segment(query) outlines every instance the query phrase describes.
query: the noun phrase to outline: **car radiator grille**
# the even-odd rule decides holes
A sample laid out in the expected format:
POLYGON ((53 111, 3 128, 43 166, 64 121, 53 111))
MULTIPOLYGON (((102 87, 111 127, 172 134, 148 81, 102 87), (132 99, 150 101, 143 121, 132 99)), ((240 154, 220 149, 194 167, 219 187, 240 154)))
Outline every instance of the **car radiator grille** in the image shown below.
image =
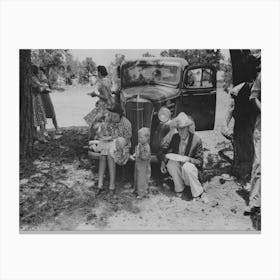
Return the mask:
POLYGON ((134 149, 138 142, 138 130, 143 127, 147 127, 151 129, 153 114, 154 110, 153 105, 150 101, 141 99, 143 101, 131 101, 127 102, 125 106, 125 110, 126 116, 131 123, 132 127, 132 137, 131 141, 132 147, 132 151, 134 151, 134 149))

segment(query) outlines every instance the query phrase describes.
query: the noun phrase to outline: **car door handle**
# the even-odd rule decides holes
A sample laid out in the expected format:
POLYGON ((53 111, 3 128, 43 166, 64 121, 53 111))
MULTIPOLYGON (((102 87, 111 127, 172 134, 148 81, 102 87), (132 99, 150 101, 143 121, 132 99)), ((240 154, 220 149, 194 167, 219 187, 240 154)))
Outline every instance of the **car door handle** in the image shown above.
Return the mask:
POLYGON ((212 90, 214 91, 210 91, 210 94, 216 94, 216 90, 212 90))

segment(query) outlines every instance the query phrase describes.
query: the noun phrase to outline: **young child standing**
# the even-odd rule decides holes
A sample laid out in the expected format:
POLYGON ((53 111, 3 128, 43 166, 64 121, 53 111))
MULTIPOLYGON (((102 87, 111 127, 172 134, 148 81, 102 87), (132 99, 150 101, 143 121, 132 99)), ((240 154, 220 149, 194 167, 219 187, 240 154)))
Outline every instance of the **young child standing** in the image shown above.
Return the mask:
POLYGON ((134 183, 135 191, 136 191, 138 196, 137 197, 141 199, 141 198, 145 197, 148 193, 148 185, 151 173, 151 167, 150 163, 151 159, 151 152, 149 143, 150 141, 150 132, 149 128, 143 127, 145 128, 141 128, 138 132, 138 144, 135 149, 135 154, 133 155, 133 159, 135 159, 134 183))

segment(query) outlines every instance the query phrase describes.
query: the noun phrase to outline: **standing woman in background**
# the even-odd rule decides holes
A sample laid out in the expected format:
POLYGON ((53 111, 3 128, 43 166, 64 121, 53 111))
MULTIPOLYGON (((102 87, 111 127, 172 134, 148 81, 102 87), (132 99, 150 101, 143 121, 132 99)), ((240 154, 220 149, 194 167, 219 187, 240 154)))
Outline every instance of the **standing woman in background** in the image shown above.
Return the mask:
POLYGON ((31 67, 32 75, 31 84, 32 98, 33 112, 34 122, 36 137, 39 141, 44 142, 48 142, 47 139, 48 134, 47 133, 45 128, 46 124, 46 116, 43 104, 41 97, 41 93, 46 89, 46 85, 45 85, 40 82, 39 75, 39 69, 36 65, 32 65, 31 67))
POLYGON ((45 87, 43 91, 42 92, 41 97, 45 112, 46 118, 51 118, 57 134, 58 132, 59 134, 57 121, 56 119, 56 116, 53 104, 49 93, 51 91, 49 87, 48 80, 45 74, 45 70, 42 68, 41 67, 39 73, 40 81, 45 87))
POLYGON ((106 114, 108 113, 107 108, 111 107, 113 103, 113 100, 111 92, 111 83, 107 76, 108 76, 108 73, 105 67, 105 66, 98 65, 97 70, 97 80, 95 84, 95 89, 93 92, 89 93, 90 96, 99 98, 100 99, 96 102, 95 107, 91 112, 84 117, 85 120, 89 126, 89 136, 90 140, 94 139, 97 130, 100 122, 105 119, 106 114))
POLYGON ((261 204, 261 71, 257 77, 255 81, 251 90, 250 100, 254 100, 253 101, 258 111, 258 114, 255 123, 253 138, 254 144, 254 159, 251 178, 251 187, 249 197, 249 203, 244 212, 245 215, 251 214, 260 214, 261 204))

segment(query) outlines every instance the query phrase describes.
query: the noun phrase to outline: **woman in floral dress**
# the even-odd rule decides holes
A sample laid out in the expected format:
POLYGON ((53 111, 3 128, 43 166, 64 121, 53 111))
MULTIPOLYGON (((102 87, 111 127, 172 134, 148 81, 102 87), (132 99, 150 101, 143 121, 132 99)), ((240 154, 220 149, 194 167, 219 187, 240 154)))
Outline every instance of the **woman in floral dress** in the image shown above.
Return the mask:
POLYGON ((45 128, 46 122, 46 116, 44 108, 41 97, 41 93, 45 90, 45 85, 41 83, 38 74, 39 76, 39 70, 37 66, 33 64, 31 68, 32 72, 31 86, 32 94, 33 116, 35 129, 38 140, 43 142, 47 142, 46 136, 47 137, 48 136, 45 128))
POLYGON ((98 79, 95 85, 95 89, 92 93, 88 94, 94 97, 98 97, 99 99, 96 103, 94 109, 84 117, 85 120, 89 126, 89 136, 90 140, 94 140, 96 136, 96 132, 102 121, 104 121, 107 114, 108 113, 107 108, 112 106, 113 101, 112 99, 111 88, 110 90, 111 86, 109 79, 107 77, 108 74, 106 68, 103 66, 98 66, 97 69, 97 75, 98 79))
POLYGON ((102 147, 99 159, 99 173, 98 190, 98 194, 104 190, 103 185, 105 170, 108 161, 109 172, 110 178, 109 191, 112 195, 115 191, 116 164, 121 165, 125 165, 129 157, 129 150, 131 145, 131 141, 132 131, 131 124, 128 119, 124 117, 122 108, 120 104, 115 104, 113 107, 108 109, 108 115, 102 129, 102 135, 99 135, 102 147), (123 144, 118 152, 117 146, 120 139, 123 144), (103 139, 107 139, 109 140, 101 140, 103 139))
POLYGON ((39 71, 39 77, 41 82, 45 87, 41 95, 42 102, 44 107, 46 118, 51 118, 54 126, 55 128, 56 133, 59 133, 55 110, 50 95, 50 91, 48 79, 45 73, 45 69, 41 67, 39 71))

